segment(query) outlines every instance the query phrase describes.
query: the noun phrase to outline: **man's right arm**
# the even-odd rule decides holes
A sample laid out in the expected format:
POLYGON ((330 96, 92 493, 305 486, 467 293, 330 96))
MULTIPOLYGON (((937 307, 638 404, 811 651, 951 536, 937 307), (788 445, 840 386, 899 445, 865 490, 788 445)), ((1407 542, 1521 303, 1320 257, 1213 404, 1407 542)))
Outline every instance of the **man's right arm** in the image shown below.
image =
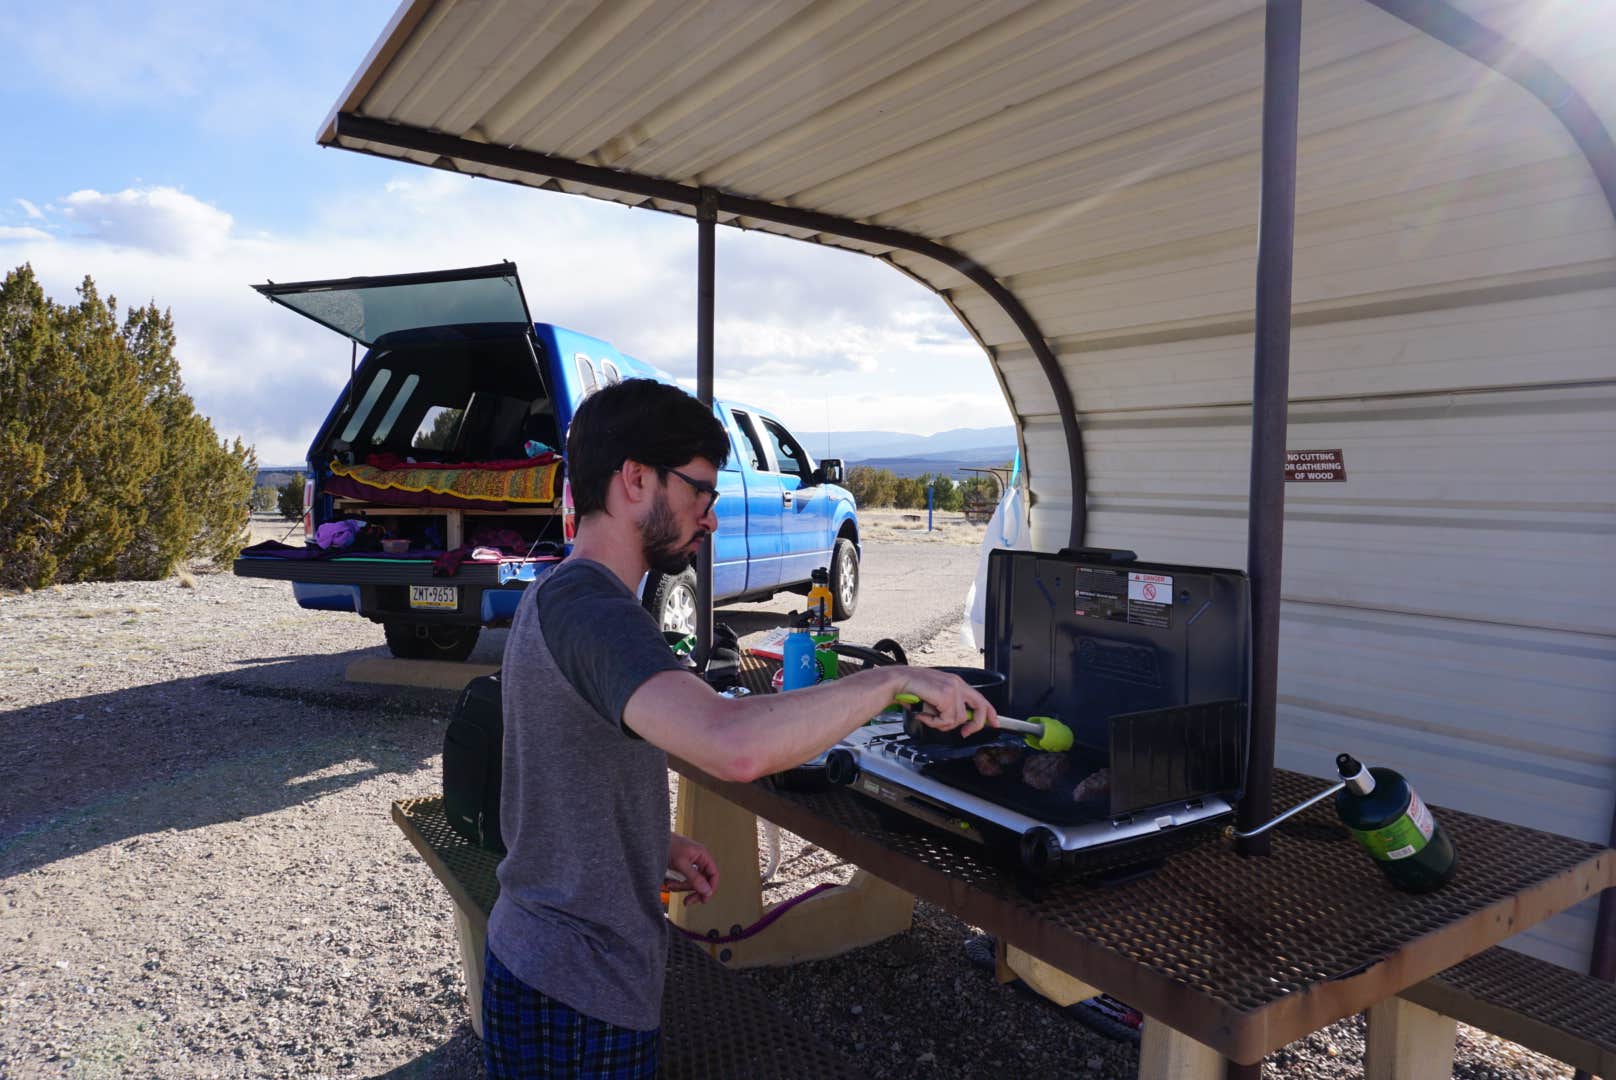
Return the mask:
POLYGON ((713 692, 704 682, 687 672, 667 671, 649 678, 630 697, 623 711, 623 723, 647 741, 722 780, 748 781, 793 767, 815 756, 892 704, 898 693, 914 693, 931 708, 923 717, 929 725, 944 730, 959 728, 968 735, 997 720, 988 700, 956 676, 932 669, 893 666, 873 668, 847 677, 787 693, 728 698, 713 692))

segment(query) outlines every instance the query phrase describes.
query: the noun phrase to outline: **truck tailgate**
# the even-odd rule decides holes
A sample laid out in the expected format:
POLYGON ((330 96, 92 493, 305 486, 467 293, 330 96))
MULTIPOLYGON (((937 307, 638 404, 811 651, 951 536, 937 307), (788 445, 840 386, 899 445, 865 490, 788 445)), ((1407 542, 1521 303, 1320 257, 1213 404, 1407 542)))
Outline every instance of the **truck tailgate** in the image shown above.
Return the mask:
POLYGON ((235 576, 315 584, 346 585, 391 585, 430 584, 496 587, 508 584, 515 587, 532 580, 535 571, 553 563, 553 559, 537 560, 509 559, 498 562, 462 562, 452 576, 434 575, 432 559, 379 559, 345 558, 326 560, 301 560, 266 558, 238 558, 232 563, 235 576))

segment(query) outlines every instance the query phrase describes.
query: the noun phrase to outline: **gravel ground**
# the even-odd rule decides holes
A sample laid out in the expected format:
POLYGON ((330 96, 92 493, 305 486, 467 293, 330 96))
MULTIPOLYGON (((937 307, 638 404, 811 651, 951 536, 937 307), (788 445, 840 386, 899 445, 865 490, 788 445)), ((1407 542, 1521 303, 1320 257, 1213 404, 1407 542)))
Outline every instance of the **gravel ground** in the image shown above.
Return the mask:
MULTIPOLYGON (((468 1023, 448 897, 387 817, 391 801, 439 790, 438 755, 452 694, 345 684, 341 673, 354 658, 383 652, 380 628, 357 619, 299 611, 286 585, 202 574, 157 582, 66 586, 0 600, 0 1077, 478 1077, 478 1047, 468 1023)), ((743 973, 833 1046, 857 1056, 872 1077, 976 1078, 1008 1070, 1026 1076, 1132 1077, 1136 1048, 1091 1032, 1051 1005, 992 979, 969 961, 961 944, 975 929, 922 902, 911 932, 833 960, 743 973)), ((1271 1057, 1266 1077, 1361 1077, 1362 1023, 1344 1022, 1271 1057)), ((1510 1044, 1461 1028, 1458 1078, 1567 1077, 1571 1071, 1510 1044)), ((782 899, 822 880, 847 880, 852 868, 789 834, 769 899, 782 899)), ((913 651, 925 663, 973 662, 951 629, 913 651)))

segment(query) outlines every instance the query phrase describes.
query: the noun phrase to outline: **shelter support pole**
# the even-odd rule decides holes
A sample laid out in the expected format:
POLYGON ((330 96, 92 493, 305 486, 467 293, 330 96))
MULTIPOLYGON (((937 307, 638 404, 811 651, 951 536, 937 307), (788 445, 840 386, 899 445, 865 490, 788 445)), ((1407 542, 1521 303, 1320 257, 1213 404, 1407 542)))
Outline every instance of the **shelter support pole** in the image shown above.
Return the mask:
MULTIPOLYGON (((697 292, 697 398, 711 409, 714 399, 715 240, 717 215, 717 192, 704 187, 700 192, 697 208, 698 245, 697 292)), ((711 650, 713 627, 713 561, 712 540, 710 536, 699 549, 697 570, 696 641, 695 656, 699 665, 705 665, 711 650)))
MULTIPOLYGON (((1274 762, 1284 515, 1284 460, 1286 452, 1301 25, 1301 0, 1267 0, 1265 28, 1260 205, 1255 313, 1255 345, 1248 537, 1248 566, 1253 602, 1253 666, 1248 783, 1238 814, 1239 830, 1248 831, 1272 816, 1272 777, 1274 762)), ((1241 853, 1259 855, 1270 851, 1269 834, 1241 842, 1241 853)))

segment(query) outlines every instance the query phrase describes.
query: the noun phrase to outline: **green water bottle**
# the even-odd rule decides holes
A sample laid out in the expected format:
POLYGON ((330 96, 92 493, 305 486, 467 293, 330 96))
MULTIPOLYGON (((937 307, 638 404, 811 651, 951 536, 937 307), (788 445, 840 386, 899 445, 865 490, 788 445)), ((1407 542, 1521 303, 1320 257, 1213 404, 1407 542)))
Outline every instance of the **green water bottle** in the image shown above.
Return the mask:
POLYGON ((1350 755, 1342 753, 1335 760, 1345 786, 1336 797, 1336 808, 1341 819, 1391 882, 1407 892, 1422 893, 1438 889, 1452 877, 1457 865, 1457 853, 1448 835, 1404 777, 1396 771, 1381 767, 1367 768, 1350 755))

